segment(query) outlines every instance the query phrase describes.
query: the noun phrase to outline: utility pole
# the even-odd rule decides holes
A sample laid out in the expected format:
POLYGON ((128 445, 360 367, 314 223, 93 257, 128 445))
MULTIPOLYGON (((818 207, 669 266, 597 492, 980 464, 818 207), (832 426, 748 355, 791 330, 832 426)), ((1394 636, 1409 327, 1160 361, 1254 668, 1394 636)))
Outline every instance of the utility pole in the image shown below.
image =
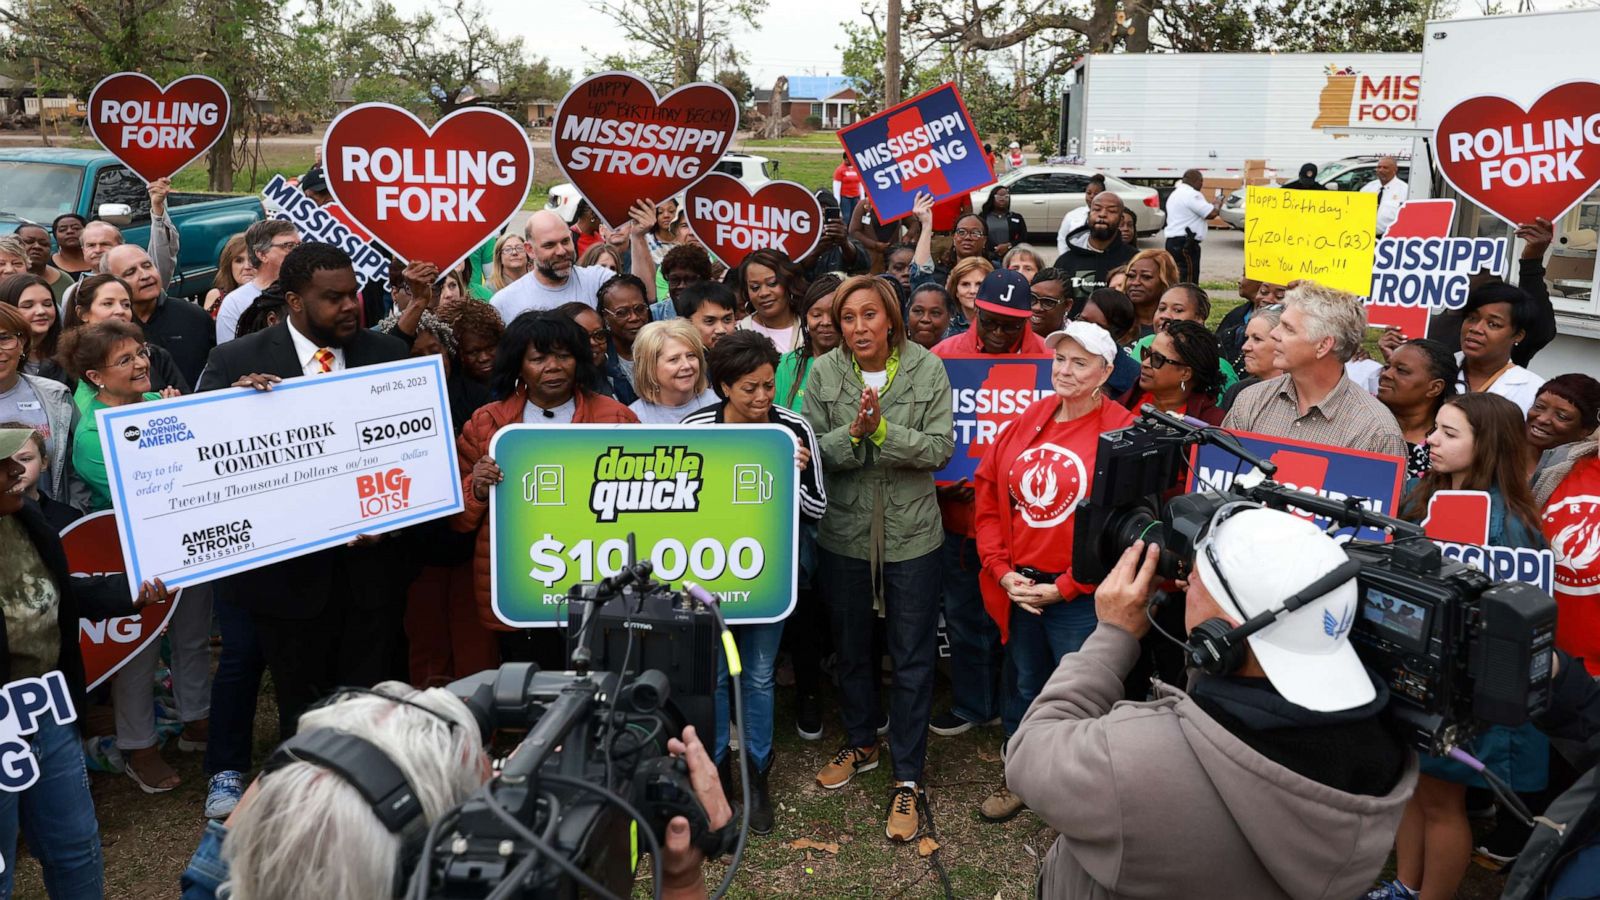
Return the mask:
POLYGON ((887 0, 887 26, 885 36, 885 108, 890 108, 901 102, 901 32, 902 10, 901 0, 887 0))

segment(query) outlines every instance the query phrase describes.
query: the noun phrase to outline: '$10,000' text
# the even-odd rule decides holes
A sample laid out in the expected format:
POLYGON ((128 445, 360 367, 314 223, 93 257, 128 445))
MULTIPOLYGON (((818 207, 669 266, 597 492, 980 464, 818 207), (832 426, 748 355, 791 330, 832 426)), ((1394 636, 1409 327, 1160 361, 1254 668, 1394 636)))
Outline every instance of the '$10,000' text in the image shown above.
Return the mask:
MULTIPOLYGON (((715 538, 702 538, 686 548, 682 541, 671 537, 659 540, 649 554, 655 577, 668 582, 679 580, 687 573, 702 581, 712 582, 728 574, 743 580, 756 579, 764 568, 764 551, 759 541, 750 537, 737 538, 728 547, 715 538)), ((619 537, 598 543, 585 538, 569 548, 560 540, 547 533, 530 547, 529 557, 533 564, 528 576, 548 588, 566 580, 573 567, 576 582, 590 582, 619 574, 627 561, 627 542, 619 537)))

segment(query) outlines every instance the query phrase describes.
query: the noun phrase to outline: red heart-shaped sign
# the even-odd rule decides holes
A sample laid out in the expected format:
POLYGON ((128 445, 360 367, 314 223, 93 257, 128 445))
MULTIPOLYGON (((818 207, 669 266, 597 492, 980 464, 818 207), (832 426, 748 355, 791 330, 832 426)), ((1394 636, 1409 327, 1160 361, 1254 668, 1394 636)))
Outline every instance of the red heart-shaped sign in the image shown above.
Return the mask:
POLYGON ((164 88, 142 73, 124 72, 103 78, 91 91, 87 106, 87 120, 91 132, 104 148, 147 182, 172 175, 208 151, 227 127, 231 105, 226 91, 216 80, 195 74, 175 80, 164 88))
MULTIPOLYGON (((108 679, 161 634, 177 607, 182 592, 178 591, 169 603, 146 606, 135 615, 99 621, 80 619, 79 635, 87 688, 93 689, 108 679)), ((124 573, 125 567, 114 511, 106 510, 78 519, 61 532, 61 538, 71 576, 124 573)))
POLYGON ((1499 96, 1477 96, 1458 103, 1441 118, 1434 136, 1441 173, 1455 189, 1514 226, 1542 217, 1555 222, 1600 184, 1600 83, 1571 81, 1548 90, 1528 110, 1499 96))
POLYGON ((333 120, 324 137, 323 164, 330 190, 347 215, 404 261, 430 261, 447 272, 505 226, 522 207, 533 179, 533 159, 526 132, 516 121, 500 111, 484 107, 463 108, 443 117, 430 129, 408 110, 388 104, 372 103, 350 107, 333 120))
POLYGON ((727 89, 711 82, 683 85, 660 99, 648 83, 629 72, 602 72, 578 82, 557 107, 552 134, 552 151, 557 164, 607 225, 615 228, 628 221, 629 209, 639 199, 662 201, 683 191, 707 175, 728 149, 738 127, 738 103, 727 89))
POLYGON ((727 174, 714 172, 685 191, 685 217, 692 231, 701 242, 728 267, 736 267, 753 250, 768 248, 781 251, 797 262, 810 254, 820 239, 823 228, 821 205, 813 194, 801 185, 786 181, 767 182, 752 192, 744 182, 727 174))

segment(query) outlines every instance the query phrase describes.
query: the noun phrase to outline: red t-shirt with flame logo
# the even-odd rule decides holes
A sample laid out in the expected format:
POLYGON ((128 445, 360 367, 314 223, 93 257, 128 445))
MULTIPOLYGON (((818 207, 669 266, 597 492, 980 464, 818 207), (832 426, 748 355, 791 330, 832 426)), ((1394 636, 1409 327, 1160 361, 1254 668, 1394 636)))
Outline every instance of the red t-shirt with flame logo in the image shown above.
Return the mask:
POLYGON ((1555 556, 1554 582, 1558 611, 1556 643, 1565 652, 1584 659, 1588 672, 1600 677, 1600 459, 1591 457, 1575 465, 1557 488, 1543 512, 1541 526, 1555 556))

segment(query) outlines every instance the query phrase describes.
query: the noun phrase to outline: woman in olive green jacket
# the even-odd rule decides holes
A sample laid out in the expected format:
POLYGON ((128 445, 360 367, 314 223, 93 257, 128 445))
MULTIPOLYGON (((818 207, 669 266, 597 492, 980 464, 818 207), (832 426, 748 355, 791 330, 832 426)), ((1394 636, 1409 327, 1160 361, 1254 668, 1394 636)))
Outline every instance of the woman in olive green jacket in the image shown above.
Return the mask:
POLYGON ((816 777, 822 788, 838 788, 878 764, 877 729, 882 720, 872 648, 873 617, 880 598, 885 612, 887 644, 895 665, 890 720, 894 789, 885 833, 893 840, 913 840, 918 828, 916 801, 922 778, 934 678, 936 622, 940 597, 939 553, 944 540, 932 473, 945 466, 953 450, 951 390, 942 361, 905 337, 898 300, 887 281, 863 275, 847 280, 835 294, 834 309, 842 339, 838 348, 815 360, 808 380, 803 411, 817 434, 831 504, 819 527, 819 572, 828 602, 841 692, 840 712, 847 743, 816 777))

